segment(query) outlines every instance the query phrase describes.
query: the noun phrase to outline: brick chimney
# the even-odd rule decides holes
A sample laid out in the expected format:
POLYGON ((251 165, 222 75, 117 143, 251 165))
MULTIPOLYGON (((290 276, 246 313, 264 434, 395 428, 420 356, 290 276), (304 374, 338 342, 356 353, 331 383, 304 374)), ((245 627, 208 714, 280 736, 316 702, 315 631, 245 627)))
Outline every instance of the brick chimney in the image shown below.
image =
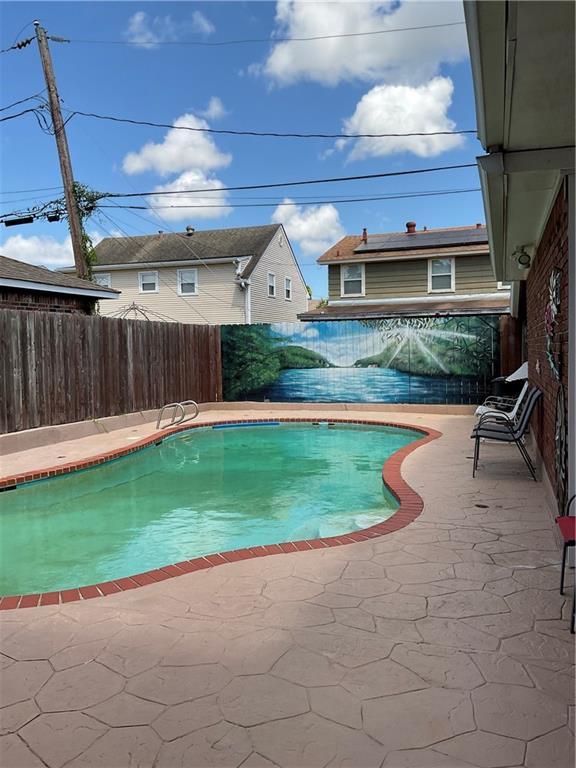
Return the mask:
POLYGON ((478 229, 482 228, 482 224, 478 222, 476 224, 476 229, 478 229))
POLYGON ((408 221, 407 223, 406 221, 406 232, 409 234, 414 234, 416 231, 416 222, 412 221, 408 221))
POLYGON ((367 242, 367 236, 368 236, 367 232, 367 228, 363 228, 362 236, 362 240, 365 245, 367 242))

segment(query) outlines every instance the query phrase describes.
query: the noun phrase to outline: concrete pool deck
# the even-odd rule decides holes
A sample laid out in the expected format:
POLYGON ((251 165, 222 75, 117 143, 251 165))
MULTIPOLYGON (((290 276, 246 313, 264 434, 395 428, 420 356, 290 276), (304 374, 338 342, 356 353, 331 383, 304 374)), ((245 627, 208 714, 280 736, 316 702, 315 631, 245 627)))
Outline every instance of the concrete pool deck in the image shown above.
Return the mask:
MULTIPOLYGON (((385 768, 566 768, 573 765, 574 645, 569 626, 573 572, 568 572, 569 595, 558 595, 560 550, 542 484, 531 481, 519 454, 507 446, 486 445, 476 480, 471 478, 471 417, 372 409, 360 416, 441 430, 443 436, 411 453, 402 464, 402 476, 424 500, 423 513, 407 527, 377 539, 327 549, 283 554, 227 564, 99 599, 54 606, 2 611, 2 654, 0 763, 8 768, 169 767, 307 768, 381 766, 385 768)), ((235 410, 234 419, 318 416, 317 410, 235 410)), ((112 432, 114 443, 92 443, 91 454, 113 449, 131 436, 130 427, 112 432)), ((90 444, 75 442, 63 461, 87 457, 90 444)), ((230 411, 211 411, 199 418, 230 420, 230 411)), ((322 419, 343 417, 343 408, 322 411, 322 419)), ((22 454, 19 472, 37 468, 22 454)))

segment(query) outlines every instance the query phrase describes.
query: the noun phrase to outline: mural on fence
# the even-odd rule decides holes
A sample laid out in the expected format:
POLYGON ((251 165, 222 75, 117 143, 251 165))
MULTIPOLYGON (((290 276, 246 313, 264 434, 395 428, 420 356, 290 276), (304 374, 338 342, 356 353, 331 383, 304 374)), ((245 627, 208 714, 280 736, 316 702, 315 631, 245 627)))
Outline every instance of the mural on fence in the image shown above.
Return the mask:
POLYGON ((482 401, 489 392, 491 379, 498 374, 499 356, 499 319, 495 316, 468 316, 462 317, 408 318, 273 324, 267 325, 230 325, 221 327, 224 400, 267 400, 281 402, 366 402, 470 404, 482 401))

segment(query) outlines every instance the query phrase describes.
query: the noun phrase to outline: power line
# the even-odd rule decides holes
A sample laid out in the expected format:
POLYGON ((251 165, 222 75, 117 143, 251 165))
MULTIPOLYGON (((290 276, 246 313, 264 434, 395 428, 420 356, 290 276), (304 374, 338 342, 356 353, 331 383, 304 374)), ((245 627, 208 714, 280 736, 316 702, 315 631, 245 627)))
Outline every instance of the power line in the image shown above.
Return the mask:
POLYGON ((17 113, 0 118, 0 122, 3 122, 11 120, 29 113, 36 113, 38 109, 30 108, 17 113))
POLYGON ((13 107, 31 100, 38 99, 46 89, 44 89, 38 93, 28 97, 24 98, 4 107, 0 108, 0 113, 7 110, 13 108, 13 107))
MULTIPOLYGON (((446 191, 435 191, 413 194, 389 195, 327 200, 300 201, 297 205, 304 206, 327 204, 339 204, 415 198, 439 196, 468 193, 481 191, 481 187, 446 191)), ((152 206, 122 205, 111 206, 103 205, 97 205, 98 209, 114 207, 119 209, 140 210, 186 209, 209 208, 249 208, 295 206, 295 202, 286 202, 282 201, 267 203, 238 203, 206 204, 152 206)))
POLYGON ((135 125, 210 134, 240 136, 309 139, 344 139, 417 137, 476 134, 476 129, 448 131, 415 132, 397 133, 311 133, 221 129, 216 129, 208 127, 195 127, 118 117, 91 112, 86 112, 78 110, 68 110, 70 114, 69 119, 75 115, 106 121, 135 125))
POLYGON ((477 168, 476 163, 469 163, 423 169, 418 169, 351 176, 275 183, 234 186, 224 188, 218 187, 170 191, 164 190, 150 192, 126 193, 107 193, 102 195, 102 199, 107 198, 118 198, 137 197, 158 196, 178 194, 186 194, 212 192, 232 191, 279 188, 329 183, 333 183, 403 176, 468 168, 477 168))
POLYGON ((63 188, 61 184, 60 186, 49 187, 45 188, 19 189, 21 190, 5 190, 0 193, 0 195, 13 194, 17 194, 31 192, 33 192, 59 190, 63 188))
POLYGON ((236 39, 221 41, 148 41, 108 40, 70 39, 71 43, 120 45, 137 46, 183 46, 218 47, 232 45, 260 43, 275 44, 282 42, 303 42, 335 39, 373 36, 399 32, 403 32, 434 29, 466 25, 464 21, 399 28, 392 28, 380 30, 374 30, 363 32, 301 37, 250 38, 244 39, 236 39))

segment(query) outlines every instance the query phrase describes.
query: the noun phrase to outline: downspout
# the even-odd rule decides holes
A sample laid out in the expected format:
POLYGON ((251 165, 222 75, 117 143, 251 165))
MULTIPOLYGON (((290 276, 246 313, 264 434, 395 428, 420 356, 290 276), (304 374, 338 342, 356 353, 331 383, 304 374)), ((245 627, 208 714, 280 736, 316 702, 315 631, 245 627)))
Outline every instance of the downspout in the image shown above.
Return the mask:
POLYGON ((245 293, 244 297, 245 307, 245 324, 251 324, 251 283, 250 279, 241 281, 241 285, 243 288, 245 293))

